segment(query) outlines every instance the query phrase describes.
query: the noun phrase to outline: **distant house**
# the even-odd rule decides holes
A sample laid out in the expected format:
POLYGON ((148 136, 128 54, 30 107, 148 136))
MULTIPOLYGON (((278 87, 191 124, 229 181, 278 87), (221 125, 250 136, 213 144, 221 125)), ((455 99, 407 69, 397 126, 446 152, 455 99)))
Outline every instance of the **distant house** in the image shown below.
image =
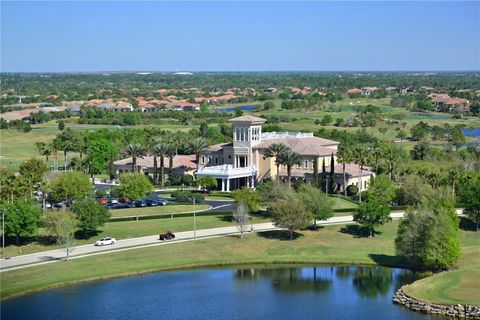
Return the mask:
POLYGON ((111 102, 103 102, 97 105, 97 109, 98 108, 102 110, 116 112, 129 112, 134 110, 132 104, 125 102, 122 101, 117 103, 111 102))
POLYGON ((362 88, 361 89, 361 94, 367 96, 368 96, 373 92, 379 89, 376 87, 364 87, 362 88))
POLYGON ((265 92, 273 93, 277 92, 277 88, 272 87, 268 87, 270 88, 265 89, 265 92))
POLYGON ((121 102, 116 103, 114 107, 113 106, 112 111, 117 112, 130 112, 134 110, 132 104, 125 102, 121 101, 121 102))
POLYGON ((65 106, 68 111, 74 116, 78 116, 79 115, 81 110, 82 104, 74 102, 70 103, 67 103, 65 106))
POLYGON ((468 112, 470 111, 469 102, 468 100, 460 98, 453 98, 446 94, 439 94, 433 93, 428 95, 428 96, 435 105, 435 110, 441 112, 448 112, 453 111, 468 112))
POLYGON ((414 91, 415 90, 411 87, 403 87, 398 90, 399 94, 404 95, 406 95, 414 91))
POLYGON ((361 90, 356 88, 351 88, 347 90, 347 93, 350 94, 360 94, 361 92, 361 90))
POLYGON ((22 110, 7 112, 0 114, 0 118, 2 118, 6 121, 8 122, 16 120, 29 120, 30 116, 30 114, 34 112, 36 110, 34 109, 24 109, 22 110))

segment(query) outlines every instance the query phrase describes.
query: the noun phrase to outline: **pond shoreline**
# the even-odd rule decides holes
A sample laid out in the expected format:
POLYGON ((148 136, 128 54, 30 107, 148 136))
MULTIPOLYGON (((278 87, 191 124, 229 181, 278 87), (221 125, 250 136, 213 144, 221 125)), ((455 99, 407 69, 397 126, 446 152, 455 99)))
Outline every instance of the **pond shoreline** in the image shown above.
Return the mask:
MULTIPOLYGON (((114 275, 108 275, 79 280, 70 281, 19 292, 0 298, 0 301, 4 301, 39 292, 61 287, 114 279, 137 276, 161 272, 207 269, 221 269, 234 267, 259 266, 265 267, 272 266, 294 266, 298 267, 303 266, 330 266, 334 267, 339 266, 372 266, 401 269, 409 270, 410 269, 400 266, 383 266, 375 263, 349 262, 327 262, 303 261, 298 261, 249 261, 244 263, 240 262, 231 263, 197 264, 179 266, 167 267, 163 267, 149 270, 135 271, 114 275)), ((69 263, 65 261, 57 261, 60 263, 69 263)))
POLYGON ((392 302, 403 306, 406 308, 415 312, 419 312, 428 314, 445 316, 454 318, 475 319, 480 319, 480 306, 464 304, 448 305, 430 303, 430 302, 423 301, 413 298, 405 293, 403 289, 404 285, 403 287, 396 291, 393 297, 392 302))

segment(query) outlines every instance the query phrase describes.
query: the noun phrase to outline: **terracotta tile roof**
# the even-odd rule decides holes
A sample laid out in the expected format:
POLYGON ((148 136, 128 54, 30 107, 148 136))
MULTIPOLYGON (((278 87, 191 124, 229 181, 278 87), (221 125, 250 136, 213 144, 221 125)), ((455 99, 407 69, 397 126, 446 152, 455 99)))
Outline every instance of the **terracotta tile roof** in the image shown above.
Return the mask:
MULTIPOLYGON (((176 169, 180 168, 185 169, 196 169, 195 159, 195 155, 176 155, 173 159, 173 168, 176 169)), ((154 164, 153 156, 145 156, 141 158, 137 158, 137 165, 146 168, 153 168, 153 162, 154 164)), ((130 157, 124 159, 118 160, 114 162, 114 165, 132 165, 132 158, 130 157)), ((169 168, 169 158, 165 156, 163 160, 165 168, 169 168)))
POLYGON ((354 88, 350 88, 352 89, 348 89, 347 92, 348 93, 353 94, 360 93, 361 91, 360 89, 354 88))
POLYGON ((249 115, 244 115, 242 116, 230 119, 228 121, 233 123, 238 122, 244 122, 254 124, 261 124, 266 122, 266 119, 249 115))
MULTIPOLYGON (((360 177, 360 171, 357 164, 349 163, 345 167, 345 171, 347 178, 360 177)), ((313 169, 308 169, 293 167, 291 171, 292 177, 305 177, 305 175, 313 175, 313 169)), ((364 167, 361 176, 364 177, 372 175, 373 173, 369 167, 364 167)), ((335 174, 343 175, 343 167, 340 163, 335 166, 335 174)), ((287 171, 285 167, 280 167, 280 176, 287 176, 287 171)), ((326 172, 329 173, 330 171, 330 166, 326 166, 326 172)), ((321 173, 321 167, 318 172, 321 173)))
POLYGON ((215 152, 223 150, 224 147, 229 146, 233 146, 233 143, 220 143, 222 144, 218 144, 210 146, 207 149, 207 151, 211 152, 215 152))
POLYGON ((283 144, 287 146, 299 154, 305 156, 309 155, 314 156, 327 156, 332 154, 335 155, 337 151, 326 146, 336 145, 340 144, 336 141, 315 137, 303 137, 301 138, 289 137, 286 138, 281 138, 264 140, 254 147, 254 149, 266 149, 273 144, 283 144))

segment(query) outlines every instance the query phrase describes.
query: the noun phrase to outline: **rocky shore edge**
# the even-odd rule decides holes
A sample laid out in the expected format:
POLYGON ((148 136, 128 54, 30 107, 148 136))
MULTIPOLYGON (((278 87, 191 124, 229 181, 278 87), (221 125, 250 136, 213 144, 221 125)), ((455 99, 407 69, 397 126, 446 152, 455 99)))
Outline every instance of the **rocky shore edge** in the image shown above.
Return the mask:
POLYGON ((460 304, 454 305, 447 305, 435 304, 422 301, 413 298, 404 293, 403 288, 398 289, 392 299, 393 303, 401 305, 413 311, 442 316, 453 318, 471 319, 480 320, 480 306, 476 305, 464 305, 460 304))

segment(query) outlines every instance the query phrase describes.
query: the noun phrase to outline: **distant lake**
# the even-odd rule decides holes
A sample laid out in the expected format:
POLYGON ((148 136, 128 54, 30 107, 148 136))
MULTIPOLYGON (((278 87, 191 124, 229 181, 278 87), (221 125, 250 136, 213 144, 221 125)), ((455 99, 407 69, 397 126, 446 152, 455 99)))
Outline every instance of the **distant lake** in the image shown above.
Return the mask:
POLYGON ((464 128, 462 131, 465 136, 475 138, 479 138, 480 136, 480 128, 473 128, 467 129, 469 128, 464 128))
POLYGON ((245 319, 280 320, 315 319, 354 319, 358 320, 435 319, 435 317, 413 312, 392 303, 393 294, 401 285, 413 282, 413 275, 411 271, 372 266, 344 266, 330 267, 324 266, 292 267, 250 267, 162 272, 62 287, 2 301, 1 318, 6 320, 17 319, 27 320, 58 319, 153 319, 157 320, 196 319, 216 319, 241 320, 245 319))
POLYGON ((413 115, 421 117, 424 117, 434 119, 447 119, 451 117, 448 115, 436 115, 425 113, 413 113, 413 115))
POLYGON ((250 111, 254 110, 257 106, 256 104, 252 104, 250 105, 244 105, 231 107, 223 108, 219 108, 215 109, 215 111, 223 113, 226 112, 233 112, 237 109, 239 109, 243 111, 250 111))

